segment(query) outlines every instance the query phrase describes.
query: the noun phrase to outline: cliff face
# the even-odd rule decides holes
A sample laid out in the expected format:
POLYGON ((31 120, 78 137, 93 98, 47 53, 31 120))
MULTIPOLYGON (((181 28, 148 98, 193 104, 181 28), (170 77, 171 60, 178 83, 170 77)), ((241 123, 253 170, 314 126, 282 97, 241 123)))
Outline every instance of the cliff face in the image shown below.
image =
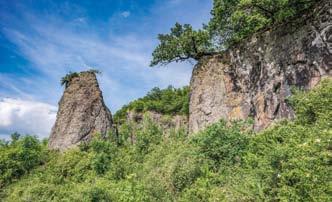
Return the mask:
POLYGON ((102 95, 95 74, 90 72, 82 72, 76 77, 72 78, 64 92, 63 96, 59 103, 59 109, 56 122, 52 130, 49 141, 49 148, 62 151, 79 144, 81 141, 89 141, 96 133, 100 133, 102 135, 106 135, 108 131, 112 129, 112 118, 111 113, 104 103, 102 95))
POLYGON ((274 120, 294 117, 294 113, 286 100, 291 94, 291 86, 309 89, 316 85, 323 77, 332 76, 332 2, 328 0, 323 0, 311 13, 298 19, 292 23, 285 24, 274 29, 259 33, 242 43, 217 56, 203 58, 194 68, 191 83, 190 111, 189 122, 189 132, 194 133, 219 120, 245 119, 252 116, 255 121, 254 127, 257 131, 266 128, 274 120))

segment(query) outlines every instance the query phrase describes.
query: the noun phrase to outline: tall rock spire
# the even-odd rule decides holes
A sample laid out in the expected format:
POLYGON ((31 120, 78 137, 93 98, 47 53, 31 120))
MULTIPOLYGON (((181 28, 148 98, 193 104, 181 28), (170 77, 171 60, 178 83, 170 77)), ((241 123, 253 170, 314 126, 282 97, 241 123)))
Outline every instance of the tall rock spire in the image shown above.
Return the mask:
POLYGON ((59 103, 59 110, 58 110, 56 122, 52 129, 49 141, 49 148, 51 149, 63 151, 67 149, 75 146, 82 142, 91 140, 94 135, 98 133, 104 136, 112 129, 112 116, 110 111, 104 103, 102 93, 99 87, 95 73, 92 71, 85 71, 87 72, 75 73, 69 76, 65 82, 66 86, 64 93, 59 103))

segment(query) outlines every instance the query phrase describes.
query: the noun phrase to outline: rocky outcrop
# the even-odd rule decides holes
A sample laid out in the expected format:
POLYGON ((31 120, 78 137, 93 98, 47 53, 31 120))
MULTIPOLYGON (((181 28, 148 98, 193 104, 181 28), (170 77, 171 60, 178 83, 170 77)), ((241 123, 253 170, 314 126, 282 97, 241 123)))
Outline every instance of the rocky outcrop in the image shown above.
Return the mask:
POLYGON ((162 114, 152 111, 148 111, 144 113, 141 113, 133 111, 129 111, 127 115, 127 123, 134 123, 138 125, 141 125, 145 115, 149 118, 160 127, 162 128, 166 136, 171 130, 173 130, 177 131, 178 130, 183 129, 187 130, 188 126, 188 117, 184 115, 166 115, 162 114))
POLYGON ((189 132, 194 133, 221 119, 227 120, 253 118, 255 122, 254 126, 256 130, 260 130, 268 126, 275 120, 294 117, 294 112, 287 102, 287 98, 291 95, 292 86, 309 89, 316 85, 323 77, 332 76, 332 2, 328 0, 322 0, 319 5, 308 14, 291 23, 285 24, 273 29, 257 34, 246 41, 231 48, 222 54, 211 57, 205 57, 194 67, 191 83, 190 111, 189 120, 189 132))
POLYGON ((70 80, 59 103, 59 108, 55 125, 53 126, 49 141, 49 148, 51 149, 63 151, 74 146, 75 146, 84 141, 89 141, 94 135, 98 133, 104 136, 112 129, 112 118, 111 113, 104 103, 102 93, 99 88, 95 73, 90 71, 86 72, 82 72, 78 74, 70 80))

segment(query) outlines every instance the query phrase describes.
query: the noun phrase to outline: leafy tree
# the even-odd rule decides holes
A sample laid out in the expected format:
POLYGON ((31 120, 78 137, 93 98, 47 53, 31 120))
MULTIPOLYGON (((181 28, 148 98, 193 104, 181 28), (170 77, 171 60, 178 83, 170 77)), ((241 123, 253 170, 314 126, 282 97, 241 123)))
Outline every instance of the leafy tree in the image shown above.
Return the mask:
POLYGON ((160 43, 154 51, 152 55, 153 59, 150 65, 155 66, 159 64, 164 65, 173 62, 177 62, 192 59, 198 60, 202 57, 206 55, 211 55, 213 52, 212 46, 209 34, 207 30, 202 30, 194 31, 191 25, 187 24, 182 25, 177 22, 169 34, 159 34, 158 38, 160 43))
POLYGON ((227 48, 231 45, 251 35, 259 30, 268 26, 272 26, 276 23, 281 23, 293 18, 309 8, 316 2, 320 0, 214 0, 214 5, 211 13, 212 17, 208 25, 211 36, 216 38, 219 43, 223 48, 227 48))
POLYGON ((221 48, 227 48, 227 44, 229 40, 231 40, 232 37, 234 33, 234 30, 231 24, 231 18, 232 14, 236 11, 237 5, 239 4, 240 0, 214 0, 213 3, 213 8, 211 12, 212 17, 208 24, 208 29, 210 33, 210 36, 215 40, 217 44, 221 46, 221 48))
POLYGON ((213 0, 213 8, 211 12, 212 17, 210 21, 199 30, 194 30, 189 24, 181 25, 177 22, 169 34, 159 34, 158 38, 160 42, 152 54, 153 58, 151 64, 152 67, 159 64, 164 65, 173 62, 177 62, 192 59, 198 60, 206 55, 212 55, 222 51, 250 36, 260 30, 278 23, 282 23, 288 20, 293 19, 300 14, 309 9, 313 4, 321 0, 213 0))

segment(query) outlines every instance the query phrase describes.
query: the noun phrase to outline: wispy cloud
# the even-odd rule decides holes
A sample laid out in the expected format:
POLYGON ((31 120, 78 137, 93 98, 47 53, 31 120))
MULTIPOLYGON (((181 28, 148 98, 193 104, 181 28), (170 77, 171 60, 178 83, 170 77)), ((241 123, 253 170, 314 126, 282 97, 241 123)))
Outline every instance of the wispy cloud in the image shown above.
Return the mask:
POLYGON ((125 11, 121 13, 121 16, 125 18, 129 17, 131 14, 131 12, 129 11, 125 11))
POLYGON ((30 18, 31 27, 28 33, 20 30, 5 28, 3 31, 9 40, 19 48, 22 55, 26 58, 41 72, 47 76, 52 83, 58 85, 58 81, 60 77, 69 71, 79 71, 94 67, 101 70, 105 76, 101 77, 102 83, 112 83, 117 85, 110 86, 102 85, 106 95, 112 97, 110 100, 110 105, 112 109, 117 109, 124 103, 130 101, 122 98, 131 98, 136 97, 142 92, 136 87, 139 86, 143 89, 151 88, 154 86, 159 86, 164 87, 170 84, 180 86, 188 84, 191 71, 188 67, 181 68, 180 66, 189 66, 184 64, 178 65, 171 65, 166 68, 153 69, 148 67, 154 43, 147 39, 133 34, 121 36, 116 36, 109 34, 107 38, 100 37, 97 33, 91 32, 80 33, 70 27, 63 26, 59 29, 58 24, 66 24, 60 21, 56 22, 42 21, 36 18, 30 18), (129 96, 127 94, 129 87, 138 91, 129 96), (112 95, 107 92, 119 92, 112 95), (107 79, 112 81, 102 81, 107 79))
MULTIPOLYGON (((16 47, 15 52, 29 62, 29 68, 34 69, 39 75, 20 76, 0 73, 0 98, 9 96, 19 98, 19 100, 34 100, 55 105, 61 96, 62 89, 59 83, 60 78, 70 71, 82 71, 92 67, 100 70, 104 73, 99 78, 106 102, 113 112, 133 99, 143 96, 147 91, 156 86, 164 88, 171 84, 177 87, 189 84, 193 64, 184 63, 172 64, 166 67, 156 68, 148 68, 152 50, 157 43, 156 38, 157 33, 167 31, 177 21, 184 23, 191 23, 198 26, 209 17, 208 11, 210 3, 202 3, 198 0, 173 0, 171 1, 158 1, 146 11, 145 15, 137 17, 131 8, 116 12, 109 16, 121 26, 121 33, 109 22, 95 22, 78 6, 73 6, 66 4, 51 13, 40 13, 23 6, 17 8, 21 16, 16 16, 9 12, 0 14, 1 33, 16 47), (61 9, 65 8, 70 11, 73 7, 80 11, 74 16, 69 19, 61 15, 61 9), (184 5, 191 6, 197 6, 190 9, 184 9, 184 5)), ((14 116, 15 119, 23 121, 18 116, 14 116)), ((31 110, 38 110, 32 106, 31 110)), ((9 102, 14 100, 5 100, 9 102)))

